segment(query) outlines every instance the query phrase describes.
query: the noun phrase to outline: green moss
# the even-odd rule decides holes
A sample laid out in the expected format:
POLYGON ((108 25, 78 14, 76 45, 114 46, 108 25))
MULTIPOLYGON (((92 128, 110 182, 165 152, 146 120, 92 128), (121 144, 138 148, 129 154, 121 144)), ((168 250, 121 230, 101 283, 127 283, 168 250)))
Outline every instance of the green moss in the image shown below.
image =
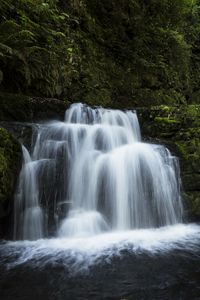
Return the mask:
POLYGON ((154 106, 148 109, 141 109, 138 113, 143 134, 154 139, 158 143, 167 145, 167 146, 176 156, 180 158, 181 174, 183 189, 189 196, 185 197, 188 215, 191 219, 200 220, 200 176, 200 105, 191 105, 171 106, 160 105, 162 106, 154 106))
POLYGON ((179 142, 181 141, 177 142, 176 141, 176 145, 178 149, 180 157, 181 157, 185 160, 188 160, 189 156, 187 149, 187 148, 184 142, 179 142))
POLYGON ((19 144, 5 129, 0 127, 0 203, 6 206, 7 205, 7 201, 11 198, 16 179, 16 176, 18 172, 21 160, 21 148, 19 144))
POLYGON ((154 121, 160 123, 167 124, 171 124, 179 122, 178 121, 174 119, 172 119, 165 117, 160 118, 162 117, 155 117, 154 121))
POLYGON ((188 192, 184 194, 184 198, 186 205, 186 212, 189 218, 193 220, 191 221, 195 221, 200 219, 200 192, 188 192))
POLYGON ((200 115, 200 105, 187 105, 185 110, 185 114, 186 116, 191 118, 195 118, 200 115))
POLYGON ((195 127, 200 127, 200 105, 188 105, 183 112, 183 117, 186 125, 190 124, 190 128, 191 126, 191 125, 195 127))
POLYGON ((160 105, 159 108, 160 110, 164 111, 169 114, 171 111, 171 107, 169 106, 164 105, 160 105))

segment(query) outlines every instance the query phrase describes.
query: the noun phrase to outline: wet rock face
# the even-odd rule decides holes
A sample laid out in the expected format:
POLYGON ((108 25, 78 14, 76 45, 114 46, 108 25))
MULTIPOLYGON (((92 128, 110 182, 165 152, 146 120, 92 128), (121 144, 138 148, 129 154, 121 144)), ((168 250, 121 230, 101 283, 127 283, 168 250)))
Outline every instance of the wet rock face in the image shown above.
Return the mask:
POLYGON ((22 158, 20 145, 5 128, 0 127, 0 236, 4 236, 4 234, 9 232, 8 225, 8 221, 12 211, 12 201, 16 183, 21 165, 22 158))
POLYGON ((174 154, 180 158, 181 175, 182 181, 184 202, 189 219, 193 221, 200 221, 200 105, 188 105, 177 107, 161 106, 153 107, 149 109, 138 109, 138 114, 142 130, 142 134, 148 138, 151 137, 152 142, 158 142, 166 145, 174 154))
POLYGON ((0 127, 2 127, 6 129, 19 143, 25 145, 27 149, 31 149, 32 142, 34 134, 34 130, 36 129, 37 125, 32 124, 34 123, 18 122, 12 122, 0 121, 0 127))
POLYGON ((37 130, 37 122, 43 122, 54 119, 58 120, 62 120, 68 105, 68 101, 61 101, 57 99, 52 99, 26 96, 17 94, 0 93, 0 237, 13 237, 8 234, 12 225, 13 201, 15 188, 21 167, 22 157, 20 144, 24 144, 29 151, 35 139, 34 130, 37 130))

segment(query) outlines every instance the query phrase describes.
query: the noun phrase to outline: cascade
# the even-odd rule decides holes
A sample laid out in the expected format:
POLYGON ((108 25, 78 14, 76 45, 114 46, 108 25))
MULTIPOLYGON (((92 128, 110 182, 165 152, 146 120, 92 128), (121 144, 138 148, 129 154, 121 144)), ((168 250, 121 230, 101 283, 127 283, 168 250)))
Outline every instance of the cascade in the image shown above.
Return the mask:
POLYGON ((29 239, 35 239, 42 238, 43 234, 43 213, 39 203, 39 191, 37 181, 37 174, 39 167, 40 161, 33 161, 30 156, 26 148, 22 145, 22 150, 24 162, 20 175, 19 182, 15 196, 14 223, 14 238, 29 239))
POLYGON ((178 161, 164 146, 142 142, 139 125, 136 112, 113 110, 98 108, 93 109, 83 104, 74 104, 66 111, 65 122, 53 122, 38 125, 34 144, 30 152, 23 146, 23 154, 24 160, 15 197, 15 212, 14 231, 15 239, 27 239, 34 240, 56 233, 61 237, 68 237, 91 236, 106 231, 117 231, 145 228, 152 228, 179 223, 182 219, 182 205, 180 191, 180 179, 178 161))

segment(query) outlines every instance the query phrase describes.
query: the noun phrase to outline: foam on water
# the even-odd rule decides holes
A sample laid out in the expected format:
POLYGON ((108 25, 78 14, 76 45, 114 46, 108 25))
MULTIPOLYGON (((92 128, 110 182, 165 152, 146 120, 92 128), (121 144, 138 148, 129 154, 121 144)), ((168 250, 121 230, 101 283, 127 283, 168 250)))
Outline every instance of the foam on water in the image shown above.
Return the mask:
POLYGON ((61 264, 63 267, 70 268, 72 272, 80 272, 88 270, 89 267, 99 263, 109 263, 114 256, 123 256, 124 252, 138 255, 144 253, 152 255, 161 253, 163 255, 171 251, 181 251, 186 253, 192 251, 193 254, 200 249, 200 226, 193 224, 189 224, 185 225, 181 224, 164 227, 157 229, 143 229, 117 232, 115 231, 88 237, 59 238, 47 239, 42 239, 35 241, 26 241, 8 242, 0 246, 0 250, 4 249, 7 256, 7 267, 12 268, 22 264, 31 264, 32 267, 43 268, 49 264, 57 265, 61 264), (10 256, 16 256, 15 260, 9 261, 10 256))

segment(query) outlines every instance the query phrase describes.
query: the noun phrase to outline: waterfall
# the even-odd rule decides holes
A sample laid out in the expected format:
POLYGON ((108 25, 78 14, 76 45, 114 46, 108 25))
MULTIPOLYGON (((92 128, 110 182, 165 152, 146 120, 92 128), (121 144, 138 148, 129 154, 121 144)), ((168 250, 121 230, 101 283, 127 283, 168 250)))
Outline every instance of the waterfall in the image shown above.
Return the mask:
POLYGON ((40 161, 32 161, 28 151, 24 146, 22 146, 23 158, 24 162, 20 175, 19 182, 15 197, 15 207, 14 214, 15 212, 14 229, 14 238, 29 239, 37 239, 43 237, 43 213, 41 208, 39 204, 39 191, 37 179, 37 173, 40 161))
POLYGON ((182 219, 182 206, 180 192, 180 179, 178 161, 164 146, 146 143, 142 142, 139 125, 136 112, 128 111, 111 110, 100 108, 93 109, 83 104, 74 104, 66 111, 65 122, 52 122, 38 126, 35 142, 30 155, 23 146, 24 164, 21 171, 15 202, 15 238, 30 239, 37 239, 57 232, 58 236, 67 237, 95 235, 105 231, 138 229, 143 228, 152 228, 179 223, 182 219))

